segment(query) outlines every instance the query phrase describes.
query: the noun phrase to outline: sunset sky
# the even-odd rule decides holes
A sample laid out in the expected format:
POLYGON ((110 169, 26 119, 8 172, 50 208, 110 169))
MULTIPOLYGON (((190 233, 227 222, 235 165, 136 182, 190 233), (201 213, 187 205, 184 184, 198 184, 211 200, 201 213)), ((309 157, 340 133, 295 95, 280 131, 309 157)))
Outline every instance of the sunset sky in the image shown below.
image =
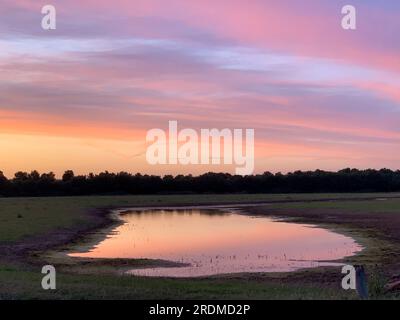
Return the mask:
POLYGON ((180 128, 254 128, 256 137, 256 173, 316 169, 335 170, 347 167, 400 169, 400 0, 113 0, 0 0, 0 168, 8 177, 18 170, 54 171, 58 174, 69 168, 81 173, 108 171, 125 171, 157 174, 200 173, 208 171, 233 171, 231 167, 195 166, 149 166, 146 161, 146 132, 154 127, 167 129, 169 120, 178 120, 180 128), (57 8, 57 30, 46 31, 41 28, 41 8, 48 3, 57 8), (341 8, 348 3, 357 8, 357 30, 344 30, 341 26, 341 8))

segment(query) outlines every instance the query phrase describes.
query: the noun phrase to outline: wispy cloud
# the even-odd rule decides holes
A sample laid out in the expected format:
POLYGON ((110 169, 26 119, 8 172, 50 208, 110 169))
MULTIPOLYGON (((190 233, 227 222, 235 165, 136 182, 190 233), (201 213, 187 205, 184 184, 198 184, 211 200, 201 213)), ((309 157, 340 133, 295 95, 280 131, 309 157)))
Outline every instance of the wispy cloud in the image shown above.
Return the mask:
MULTIPOLYGON (((168 120, 175 119, 189 127, 251 127, 257 129, 258 146, 267 145, 282 153, 280 158, 293 158, 293 154, 301 155, 300 150, 312 150, 312 156, 299 163, 299 167, 315 167, 336 168, 349 165, 368 165, 369 155, 378 152, 393 152, 399 142, 400 100, 400 45, 398 39, 400 4, 390 0, 378 5, 376 1, 353 0, 360 13, 358 31, 346 32, 340 28, 340 9, 343 1, 251 1, 192 1, 170 0, 167 7, 162 0, 108 1, 66 1, 56 5, 58 12, 58 29, 53 32, 43 32, 40 27, 40 3, 33 1, 3 1, 0 16, 0 132, 43 135, 122 139, 134 136, 139 141, 147 129, 165 126, 168 120)), ((395 167, 399 159, 382 161, 395 167)), ((267 150, 260 150, 259 154, 268 155, 267 150)), ((371 167, 378 161, 371 160, 371 167)))

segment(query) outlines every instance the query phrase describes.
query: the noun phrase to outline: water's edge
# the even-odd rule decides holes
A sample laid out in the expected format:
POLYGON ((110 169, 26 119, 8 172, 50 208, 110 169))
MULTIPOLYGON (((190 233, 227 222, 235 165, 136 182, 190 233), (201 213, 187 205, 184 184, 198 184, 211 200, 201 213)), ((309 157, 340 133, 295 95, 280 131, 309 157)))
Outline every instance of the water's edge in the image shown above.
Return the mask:
MULTIPOLYGON (((82 252, 86 251, 91 247, 99 243, 99 239, 104 238, 117 226, 125 223, 122 218, 122 216, 133 211, 165 210, 181 210, 204 209, 223 211, 229 210, 230 213, 238 214, 247 216, 269 218, 278 221, 286 221, 292 223, 297 223, 290 220, 290 217, 286 218, 279 217, 279 218, 269 215, 253 214, 244 208, 254 207, 254 206, 259 204, 232 204, 230 205, 224 204, 222 205, 205 205, 183 206, 167 206, 161 207, 157 206, 151 207, 125 207, 109 210, 109 216, 113 222, 111 225, 104 229, 98 231, 93 234, 83 242, 78 243, 78 245, 73 247, 75 252, 82 252)), ((358 241, 349 235, 329 227, 311 224, 310 227, 317 227, 349 238, 359 245, 362 249, 356 253, 356 255, 361 253, 365 248, 360 245, 358 241)), ((334 260, 320 260, 314 261, 319 263, 318 267, 327 265, 336 266, 342 265, 346 256, 342 259, 334 260)), ((183 264, 177 265, 177 262, 173 261, 168 261, 171 262, 171 266, 162 266, 168 268, 186 267, 188 264, 183 264)), ((290 272, 296 272, 304 269, 308 269, 308 267, 300 268, 295 271, 287 271, 290 272)), ((133 270, 142 270, 144 267, 139 267, 133 270)), ((147 267, 150 268, 157 268, 155 265, 147 267)), ((122 261, 125 258, 121 258, 122 261)))

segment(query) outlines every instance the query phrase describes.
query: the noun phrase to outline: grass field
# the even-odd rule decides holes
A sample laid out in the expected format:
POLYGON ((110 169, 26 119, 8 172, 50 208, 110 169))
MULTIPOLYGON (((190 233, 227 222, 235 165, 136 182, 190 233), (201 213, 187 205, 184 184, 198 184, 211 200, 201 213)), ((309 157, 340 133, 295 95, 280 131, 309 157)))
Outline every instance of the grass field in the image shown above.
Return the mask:
POLYGON ((78 233, 101 224, 89 212, 95 208, 142 206, 155 206, 268 202, 268 205, 257 204, 254 209, 256 213, 288 216, 303 222, 313 222, 353 232, 363 238, 372 249, 357 260, 363 263, 377 264, 384 260, 387 264, 398 252, 392 248, 399 244, 400 239, 400 194, 297 194, 295 195, 183 195, 147 196, 110 196, 35 198, 0 198, 0 299, 150 299, 154 298, 169 299, 344 299, 356 299, 355 293, 341 290, 337 281, 338 268, 319 269, 288 274, 263 274, 201 279, 154 279, 98 273, 88 274, 80 274, 61 268, 57 275, 57 291, 47 292, 41 289, 40 263, 44 262, 42 257, 35 262, 36 256, 43 243, 50 247, 63 244, 53 240, 57 234, 63 234, 66 239, 73 238, 78 233), (374 227, 372 217, 390 222, 391 216, 396 217, 391 224, 397 227, 389 229, 392 238, 385 237, 382 229, 374 227), (363 225, 360 221, 367 213, 372 225, 363 225), (378 201, 374 198, 389 198, 385 201, 378 201), (19 253, 19 248, 26 248, 19 253), (372 256, 379 251, 380 255, 372 256))
MULTIPOLYGON (((289 195, 278 194, 276 195, 177 195, 153 196, 108 196, 72 197, 26 198, 0 198, 0 242, 14 242, 29 236, 40 235, 58 228, 63 228, 86 223, 90 223, 85 215, 86 210, 93 208, 115 206, 140 206, 183 205, 262 202, 278 201, 296 201, 340 198, 344 199, 386 197, 400 197, 400 194, 293 194, 289 195)), ((316 208, 330 206, 336 206, 348 208, 354 210, 363 210, 370 205, 364 203, 361 207, 359 202, 329 203, 324 202, 310 203, 306 202, 302 204, 297 203, 289 204, 276 204, 277 207, 312 207, 316 208)), ((392 211, 398 208, 394 199, 392 211)), ((377 203, 377 211, 381 207, 381 203, 377 203)))

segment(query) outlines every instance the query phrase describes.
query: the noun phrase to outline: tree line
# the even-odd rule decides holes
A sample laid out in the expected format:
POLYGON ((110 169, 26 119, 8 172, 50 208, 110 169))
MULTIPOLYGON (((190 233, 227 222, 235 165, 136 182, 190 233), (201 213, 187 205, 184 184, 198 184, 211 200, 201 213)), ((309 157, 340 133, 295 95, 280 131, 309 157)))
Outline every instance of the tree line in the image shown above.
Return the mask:
POLYGON ((345 169, 335 172, 318 170, 314 171, 297 171, 285 174, 266 172, 262 174, 247 176, 240 176, 223 173, 208 173, 197 176, 187 175, 170 175, 160 176, 126 173, 128 172, 112 173, 106 171, 98 174, 80 175, 75 175, 73 171, 69 170, 62 175, 61 179, 57 179, 54 173, 24 172, 16 172, 13 178, 9 179, 0 171, 0 196, 6 197, 25 196, 57 196, 111 194, 153 194, 184 193, 312 193, 335 192, 387 192, 400 191, 400 170, 394 171, 388 169, 374 170, 345 169))

